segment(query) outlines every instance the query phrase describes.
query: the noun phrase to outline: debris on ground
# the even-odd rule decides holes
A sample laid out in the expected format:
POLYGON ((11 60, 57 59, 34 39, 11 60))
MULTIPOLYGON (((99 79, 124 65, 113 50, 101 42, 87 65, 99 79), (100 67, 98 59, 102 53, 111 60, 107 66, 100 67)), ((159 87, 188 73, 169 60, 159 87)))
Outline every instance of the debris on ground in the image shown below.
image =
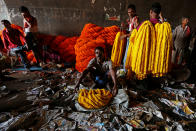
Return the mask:
MULTIPOLYGON (((148 80, 138 81, 131 81, 127 82, 122 80, 125 76, 125 73, 123 69, 117 70, 117 75, 119 83, 118 88, 118 94, 113 98, 111 100, 108 105, 102 108, 89 110, 81 107, 77 100, 78 100, 78 94, 74 88, 76 82, 80 75, 80 74, 72 68, 67 68, 63 70, 59 70, 56 65, 51 64, 43 68, 52 69, 48 70, 31 72, 23 75, 20 71, 16 72, 10 71, 7 76, 13 77, 17 78, 12 80, 13 84, 8 81, 4 81, 0 86, 0 130, 38 130, 42 131, 55 130, 59 131, 62 130, 85 130, 89 131, 96 130, 105 131, 112 130, 116 131, 153 130, 163 130, 170 131, 174 130, 179 131, 190 130, 194 130, 196 126, 196 110, 195 89, 196 91, 195 83, 181 82, 177 82, 173 84, 166 78, 161 78, 159 81, 160 87, 155 88, 148 87, 154 83, 150 83, 148 80)), ((93 84, 92 80, 85 78, 79 88, 89 89, 93 84)))

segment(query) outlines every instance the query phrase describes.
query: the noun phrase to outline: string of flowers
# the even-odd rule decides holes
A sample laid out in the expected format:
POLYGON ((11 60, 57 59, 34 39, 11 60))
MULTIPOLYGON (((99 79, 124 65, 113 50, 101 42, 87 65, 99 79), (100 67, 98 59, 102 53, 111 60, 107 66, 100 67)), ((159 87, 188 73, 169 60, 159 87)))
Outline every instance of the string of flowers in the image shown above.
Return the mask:
POLYGON ((89 23, 85 25, 82 31, 80 36, 77 41, 75 47, 76 60, 76 64, 75 66, 78 71, 81 72, 86 68, 90 60, 95 57, 94 54, 94 49, 98 46, 100 46, 104 48, 106 57, 110 57, 111 53, 112 46, 114 42, 115 37, 117 33, 120 29, 116 26, 106 27, 101 27, 94 24, 89 23))

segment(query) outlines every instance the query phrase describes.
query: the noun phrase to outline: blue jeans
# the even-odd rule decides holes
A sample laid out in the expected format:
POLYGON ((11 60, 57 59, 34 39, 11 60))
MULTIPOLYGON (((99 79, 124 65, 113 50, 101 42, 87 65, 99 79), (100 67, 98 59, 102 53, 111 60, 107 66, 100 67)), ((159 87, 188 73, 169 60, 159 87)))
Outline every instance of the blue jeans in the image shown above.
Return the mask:
POLYGON ((25 52, 23 52, 27 50, 25 46, 19 46, 15 48, 13 48, 9 51, 13 54, 19 55, 21 59, 21 61, 24 65, 24 68, 28 68, 29 65, 25 52))
POLYGON ((108 72, 104 73, 106 74, 101 75, 97 76, 99 75, 95 76, 95 82, 100 86, 105 86, 107 84, 108 80, 108 72))
POLYGON ((125 66, 127 55, 128 50, 129 46, 129 38, 127 38, 127 43, 124 57, 123 62, 123 67, 125 70, 125 66))

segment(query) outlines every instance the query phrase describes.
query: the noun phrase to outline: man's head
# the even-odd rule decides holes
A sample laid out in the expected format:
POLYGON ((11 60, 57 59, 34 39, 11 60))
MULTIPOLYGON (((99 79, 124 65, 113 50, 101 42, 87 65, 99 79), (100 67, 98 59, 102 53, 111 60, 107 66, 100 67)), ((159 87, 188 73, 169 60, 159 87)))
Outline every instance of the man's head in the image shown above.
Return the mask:
POLYGON ((150 18, 158 18, 161 11, 161 7, 160 3, 156 2, 154 3, 153 3, 151 8, 150 11, 150 18))
POLYGON ((104 49, 101 47, 99 46, 95 48, 95 57, 101 59, 104 57, 104 49))
POLYGON ((135 5, 131 4, 128 6, 128 16, 130 17, 134 17, 136 13, 136 9, 135 5))
POLYGON ((4 25, 5 28, 9 30, 10 28, 11 30, 11 23, 7 20, 1 20, 1 24, 4 25))
POLYGON ((19 10, 21 14, 24 18, 30 15, 30 13, 27 7, 23 6, 22 5, 19 9, 19 10))
POLYGON ((189 18, 187 16, 183 16, 182 19, 182 23, 183 25, 187 25, 189 21, 189 18))

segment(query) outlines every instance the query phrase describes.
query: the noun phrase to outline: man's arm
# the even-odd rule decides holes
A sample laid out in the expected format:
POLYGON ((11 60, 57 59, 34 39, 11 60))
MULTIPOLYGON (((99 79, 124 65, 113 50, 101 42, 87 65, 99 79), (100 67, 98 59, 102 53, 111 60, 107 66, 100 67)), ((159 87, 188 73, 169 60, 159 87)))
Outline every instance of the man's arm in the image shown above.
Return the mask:
POLYGON ((24 33, 20 32, 22 31, 17 30, 17 32, 22 39, 25 39, 24 33))
POLYGON ((27 28, 29 26, 26 22, 25 17, 23 20, 23 30, 24 32, 26 27, 27 28))
POLYGON ((187 42, 187 48, 189 48, 191 44, 191 40, 193 33, 192 35, 192 31, 190 27, 188 25, 187 33, 188 31, 187 35, 188 33, 187 42))
POLYGON ((177 27, 176 27, 172 35, 173 44, 172 47, 174 51, 175 49, 174 43, 176 38, 177 32, 177 27))
POLYGON ((138 29, 137 28, 139 25, 139 18, 140 17, 136 16, 133 18, 135 19, 134 22, 134 29, 138 29))
POLYGON ((110 74, 112 78, 114 86, 113 87, 112 93, 114 97, 117 93, 117 87, 116 76, 115 72, 113 68, 110 68, 110 74))
POLYGON ((90 71, 93 67, 94 61, 96 60, 92 59, 89 61, 89 63, 87 67, 82 73, 78 81, 75 86, 75 90, 77 90, 79 87, 79 85, 84 77, 89 73, 87 72, 91 72, 90 71))
POLYGON ((90 67, 87 67, 82 73, 80 77, 75 86, 75 90, 78 90, 79 86, 79 85, 84 77, 86 77, 86 76, 90 70, 90 67))
POLYGON ((159 15, 159 16, 162 23, 165 22, 164 18, 163 17, 161 11, 159 15))
POLYGON ((120 40, 121 40, 127 37, 130 37, 133 30, 131 31, 127 34, 122 35, 120 36, 120 40))
POLYGON ((7 39, 7 37, 5 33, 6 32, 2 32, 2 39, 4 46, 5 49, 8 50, 8 47, 9 43, 7 39))

